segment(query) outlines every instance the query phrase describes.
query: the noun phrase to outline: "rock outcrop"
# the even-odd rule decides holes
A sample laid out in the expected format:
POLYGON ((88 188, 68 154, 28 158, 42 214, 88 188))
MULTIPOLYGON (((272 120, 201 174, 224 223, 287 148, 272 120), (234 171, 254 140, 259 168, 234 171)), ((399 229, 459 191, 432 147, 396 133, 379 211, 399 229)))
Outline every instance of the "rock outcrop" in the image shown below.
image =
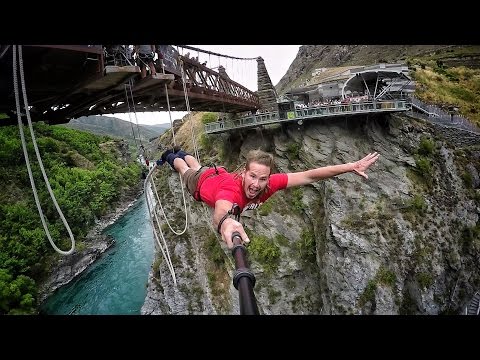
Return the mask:
MULTIPOLYGON (((239 154, 239 164, 249 149, 260 147, 273 153, 278 172, 302 171, 310 168, 355 161, 374 150, 382 154, 376 165, 368 171, 368 181, 352 173, 345 174, 307 186, 281 191, 255 211, 245 211, 241 220, 250 235, 249 258, 257 280, 255 294, 262 314, 441 314, 460 313, 480 282, 478 263, 480 259, 480 244, 478 223, 480 198, 478 183, 479 159, 472 144, 454 145, 436 126, 401 115, 370 116, 306 121, 303 126, 292 124, 255 131, 245 131, 232 142, 230 151, 239 154), (472 182, 466 181, 466 173, 471 174, 472 182)), ((233 264, 231 255, 212 229, 210 211, 204 204, 193 202, 190 198, 188 232, 179 237, 167 236, 178 283, 174 286, 166 264, 160 255, 152 269, 143 314, 238 314, 238 293, 232 285, 233 264)), ((177 175, 165 171, 160 176, 164 189, 167 183, 169 191, 163 193, 171 218, 181 219, 182 198, 177 175)))

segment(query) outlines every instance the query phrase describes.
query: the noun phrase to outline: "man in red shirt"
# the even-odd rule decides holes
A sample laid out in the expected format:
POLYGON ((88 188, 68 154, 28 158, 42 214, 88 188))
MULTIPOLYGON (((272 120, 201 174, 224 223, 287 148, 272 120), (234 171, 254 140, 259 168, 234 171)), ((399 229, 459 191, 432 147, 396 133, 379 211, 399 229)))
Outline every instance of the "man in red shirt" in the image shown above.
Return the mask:
POLYGON ((157 164, 168 162, 174 170, 179 172, 190 194, 198 201, 202 201, 214 209, 213 222, 229 248, 233 248, 232 233, 238 231, 244 243, 250 242, 240 222, 228 216, 228 212, 232 209, 233 204, 240 206, 240 211, 257 208, 278 190, 297 186, 306 185, 324 179, 348 172, 353 172, 367 179, 365 172, 379 157, 378 152, 371 153, 356 162, 322 167, 300 172, 271 174, 274 164, 273 156, 260 150, 252 150, 247 154, 245 169, 239 174, 228 173, 223 167, 202 167, 194 157, 177 148, 164 152, 157 164))

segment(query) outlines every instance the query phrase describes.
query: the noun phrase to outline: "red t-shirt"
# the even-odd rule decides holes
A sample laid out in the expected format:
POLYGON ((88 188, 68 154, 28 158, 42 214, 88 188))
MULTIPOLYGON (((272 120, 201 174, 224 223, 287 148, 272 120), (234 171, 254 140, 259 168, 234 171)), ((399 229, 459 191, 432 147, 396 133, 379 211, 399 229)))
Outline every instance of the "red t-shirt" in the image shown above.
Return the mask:
POLYGON ((200 195, 202 200, 211 207, 215 207, 216 200, 226 200, 238 204, 242 210, 248 210, 257 208, 277 191, 287 188, 288 177, 286 173, 270 174, 267 190, 261 196, 254 199, 248 199, 243 191, 242 178, 240 175, 228 173, 224 168, 218 168, 219 175, 213 175, 216 169, 210 169, 206 171, 201 175, 197 186, 200 186, 200 195))

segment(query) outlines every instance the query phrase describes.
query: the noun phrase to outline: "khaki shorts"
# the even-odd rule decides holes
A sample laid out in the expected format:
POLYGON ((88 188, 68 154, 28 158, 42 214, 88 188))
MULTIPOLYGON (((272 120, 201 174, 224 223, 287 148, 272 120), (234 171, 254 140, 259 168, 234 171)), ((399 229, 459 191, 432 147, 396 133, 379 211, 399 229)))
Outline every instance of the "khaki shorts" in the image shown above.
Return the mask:
POLYGON ((188 169, 183 175, 183 180, 187 189, 192 196, 193 196, 195 200, 200 201, 201 201, 198 193, 198 199, 195 195, 200 177, 203 173, 204 172, 210 168, 208 167, 203 166, 198 170, 196 171, 192 169, 188 169))

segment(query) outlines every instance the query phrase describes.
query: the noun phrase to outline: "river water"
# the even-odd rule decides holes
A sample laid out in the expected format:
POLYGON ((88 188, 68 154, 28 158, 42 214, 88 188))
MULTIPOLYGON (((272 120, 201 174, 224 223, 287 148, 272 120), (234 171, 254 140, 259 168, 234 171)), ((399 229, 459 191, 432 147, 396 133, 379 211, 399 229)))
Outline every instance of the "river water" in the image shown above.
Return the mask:
POLYGON ((152 230, 149 220, 145 198, 142 196, 124 215, 104 232, 115 237, 115 244, 109 249, 93 264, 74 280, 59 289, 43 303, 41 312, 46 314, 79 315, 125 315, 129 314, 139 315, 146 296, 148 276, 154 256, 154 242, 152 230))

